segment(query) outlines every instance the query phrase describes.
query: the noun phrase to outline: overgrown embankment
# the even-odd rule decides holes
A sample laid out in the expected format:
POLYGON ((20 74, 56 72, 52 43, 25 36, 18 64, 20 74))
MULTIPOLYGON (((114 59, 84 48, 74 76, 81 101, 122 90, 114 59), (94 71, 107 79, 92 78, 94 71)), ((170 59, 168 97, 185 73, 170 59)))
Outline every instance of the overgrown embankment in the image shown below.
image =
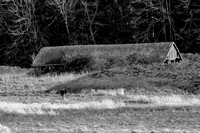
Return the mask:
MULTIPOLYGON (((186 94, 199 94, 200 90, 199 91, 200 85, 200 64, 199 55, 187 54, 183 54, 184 60, 179 63, 175 63, 167 65, 164 65, 160 63, 138 63, 137 58, 134 63, 127 65, 123 67, 119 67, 114 63, 112 68, 103 70, 101 71, 93 72, 90 74, 72 81, 57 85, 49 89, 48 91, 54 90, 58 90, 62 88, 67 88, 69 92, 75 93, 80 92, 84 89, 107 89, 126 88, 126 90, 136 93, 143 94, 186 94)), ((119 59, 117 56, 114 58, 119 59)))

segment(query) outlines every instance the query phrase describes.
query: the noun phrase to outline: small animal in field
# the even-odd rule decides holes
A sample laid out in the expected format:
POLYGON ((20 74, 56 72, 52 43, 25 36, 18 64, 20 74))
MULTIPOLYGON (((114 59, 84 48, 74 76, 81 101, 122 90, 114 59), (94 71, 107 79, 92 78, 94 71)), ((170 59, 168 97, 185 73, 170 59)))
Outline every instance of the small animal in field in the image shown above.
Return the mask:
POLYGON ((66 88, 62 88, 59 92, 59 93, 61 96, 63 100, 65 97, 66 92, 67 94, 67 89, 66 88))

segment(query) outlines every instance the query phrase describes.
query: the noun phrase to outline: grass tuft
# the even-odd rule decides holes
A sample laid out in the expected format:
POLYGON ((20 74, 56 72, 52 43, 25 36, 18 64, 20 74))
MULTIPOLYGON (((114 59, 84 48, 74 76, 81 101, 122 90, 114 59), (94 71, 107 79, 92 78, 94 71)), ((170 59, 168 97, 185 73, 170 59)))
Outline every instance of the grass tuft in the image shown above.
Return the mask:
POLYGON ((10 128, 6 126, 0 124, 0 132, 3 133, 12 133, 10 128))

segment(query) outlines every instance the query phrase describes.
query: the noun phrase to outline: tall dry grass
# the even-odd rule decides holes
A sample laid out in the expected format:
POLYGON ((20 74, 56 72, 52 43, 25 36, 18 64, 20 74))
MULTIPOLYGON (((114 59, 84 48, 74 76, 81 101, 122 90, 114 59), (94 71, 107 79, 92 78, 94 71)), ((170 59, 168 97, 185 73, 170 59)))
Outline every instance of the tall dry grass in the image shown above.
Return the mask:
POLYGON ((47 83, 47 84, 49 83, 64 82, 75 79, 76 78, 83 76, 85 74, 76 74, 68 73, 52 75, 46 75, 39 77, 29 76, 23 73, 21 74, 4 74, 0 75, 0 79, 5 83, 13 82, 13 81, 17 82, 21 81, 19 82, 26 82, 31 83, 29 82, 36 83, 47 83))
POLYGON ((128 95, 126 96, 130 98, 129 101, 139 101, 141 103, 148 103, 150 106, 150 104, 154 106, 200 106, 200 96, 194 95, 159 95, 161 96, 157 95, 128 95))
POLYGON ((25 73, 16 74, 12 74, 6 73, 8 74, 4 74, 0 75, 0 88, 1 86, 0 92, 4 93, 7 92, 14 92, 16 93, 25 91, 29 92, 34 91, 42 91, 48 89, 49 87, 54 85, 57 84, 70 81, 81 77, 85 75, 84 73, 78 74, 66 73, 58 75, 44 75, 40 77, 38 77, 30 76, 25 73))
POLYGON ((109 99, 108 98, 101 101, 100 101, 78 102, 66 104, 59 103, 55 104, 51 103, 35 103, 27 104, 12 102, 0 102, 0 111, 7 113, 10 113, 28 115, 33 114, 33 115, 37 114, 38 115, 47 115, 45 114, 54 115, 58 115, 60 114, 55 111, 58 110, 70 110, 77 109, 75 110, 91 109, 100 110, 107 109, 128 108, 142 108, 166 106, 170 107, 174 107, 195 106, 200 106, 200 97, 198 96, 185 96, 181 95, 163 96, 158 96, 138 95, 134 95, 130 96, 130 95, 126 97, 130 99, 128 100, 120 100, 116 101, 109 99))
POLYGON ((0 124, 0 133, 11 133, 11 129, 8 127, 0 124))
POLYGON ((28 104, 9 102, 0 102, 0 111, 2 111, 6 113, 13 113, 26 115, 31 114, 44 115, 48 114, 52 115, 56 115, 56 114, 55 110, 59 110, 62 109, 67 110, 76 109, 80 110, 85 109, 114 109, 124 107, 126 106, 125 103, 121 102, 117 102, 117 103, 111 100, 107 99, 97 102, 98 101, 85 102, 80 102, 68 104, 61 104, 41 103, 34 103, 28 104))

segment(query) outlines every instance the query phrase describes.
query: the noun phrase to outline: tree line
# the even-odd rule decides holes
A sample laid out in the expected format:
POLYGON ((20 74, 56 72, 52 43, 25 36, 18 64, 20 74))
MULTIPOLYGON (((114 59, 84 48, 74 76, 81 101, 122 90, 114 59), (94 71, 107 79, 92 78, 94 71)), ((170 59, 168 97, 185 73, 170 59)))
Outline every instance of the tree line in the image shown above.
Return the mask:
POLYGON ((116 44, 135 43, 158 42, 174 41, 182 52, 200 53, 200 25, 200 1, 198 0, 133 0, 2 0, 0 3, 0 59, 1 57, 0 65, 15 65, 23 67, 30 67, 31 63, 35 56, 42 47, 47 46, 76 45, 101 44, 116 44))

